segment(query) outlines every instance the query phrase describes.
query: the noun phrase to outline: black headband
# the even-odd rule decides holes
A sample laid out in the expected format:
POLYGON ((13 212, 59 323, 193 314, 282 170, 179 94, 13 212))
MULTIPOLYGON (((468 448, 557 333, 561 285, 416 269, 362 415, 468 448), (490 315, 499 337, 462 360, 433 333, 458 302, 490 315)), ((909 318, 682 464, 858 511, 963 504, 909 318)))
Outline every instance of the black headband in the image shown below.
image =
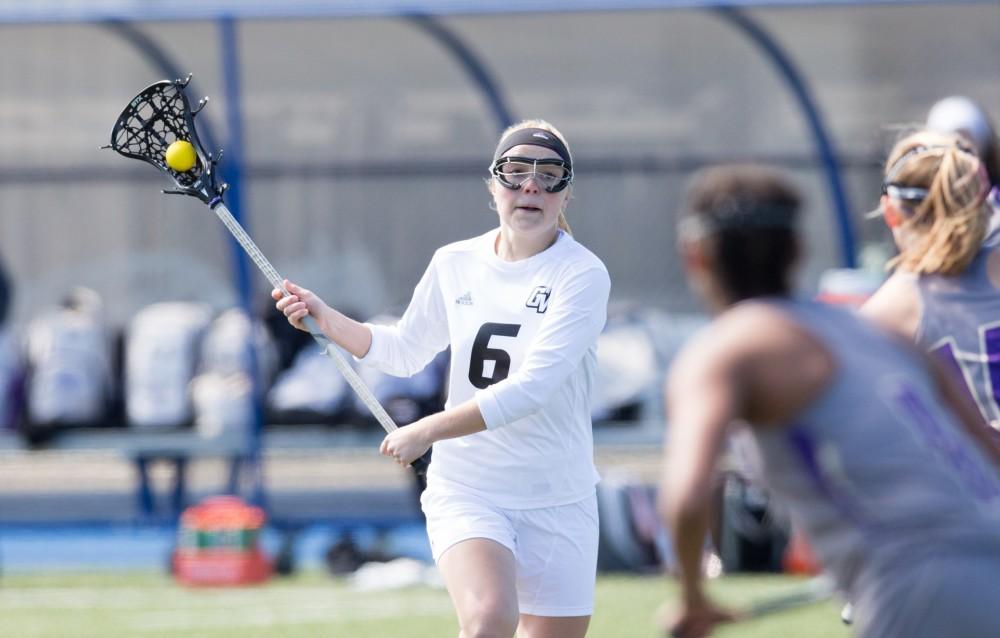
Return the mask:
POLYGON ((551 149, 556 152, 565 163, 567 167, 571 167, 571 159, 568 149, 559 137, 549 131, 538 128, 523 128, 514 131, 502 138, 497 147, 493 158, 494 162, 510 149, 520 145, 533 145, 551 149))
MULTIPOLYGON (((946 150, 954 148, 979 160, 978 156, 970 149, 964 147, 959 143, 953 144, 942 144, 920 145, 915 146, 904 153, 891 165, 887 169, 882 184, 882 194, 902 201, 918 203, 924 200, 930 192, 928 188, 904 185, 897 182, 896 177, 914 156, 920 155, 926 152, 936 150, 946 150)), ((988 178, 984 179, 985 188, 988 192, 989 187, 988 178)), ((984 172, 985 168, 980 159, 979 164, 980 170, 984 172)))
POLYGON ((794 230, 798 209, 797 205, 789 204, 754 202, 737 198, 727 200, 714 207, 705 214, 691 211, 681 220, 681 231, 694 237, 701 237, 715 234, 722 231, 735 230, 794 230))
POLYGON ((936 144, 930 145, 917 145, 902 154, 886 171, 883 183, 884 185, 893 184, 896 176, 909 161, 912 157, 932 150, 949 149, 952 145, 936 144))

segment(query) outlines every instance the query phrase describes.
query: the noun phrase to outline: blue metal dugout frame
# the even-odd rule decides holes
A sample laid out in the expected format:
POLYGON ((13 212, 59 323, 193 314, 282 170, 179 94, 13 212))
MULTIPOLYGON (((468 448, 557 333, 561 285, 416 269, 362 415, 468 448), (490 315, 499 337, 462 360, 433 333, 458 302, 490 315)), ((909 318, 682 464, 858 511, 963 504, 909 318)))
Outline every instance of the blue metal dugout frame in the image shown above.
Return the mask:
MULTIPOLYGON (((705 8, 713 10, 722 20, 740 31, 761 51, 787 86, 805 118, 824 172, 838 231, 842 266, 854 268, 856 261, 855 235, 837 161, 837 153, 818 105, 804 76, 775 38, 737 6, 789 6, 805 4, 858 4, 847 0, 806 3, 786 1, 756 2, 747 1, 716 3, 696 2, 629 2, 620 10, 650 8, 705 8)), ((472 11, 467 2, 426 3, 433 13, 402 10, 393 15, 403 18, 430 37, 455 58, 487 105, 499 131, 516 119, 502 88, 486 62, 452 30, 433 16, 444 14, 448 6, 457 13, 472 11)), ((226 96, 225 117, 230 136, 224 173, 230 185, 229 206, 235 217, 242 222, 243 154, 239 55, 237 37, 237 19, 231 14, 213 16, 219 26, 222 67, 226 96)), ((142 53, 150 63, 171 77, 182 77, 177 66, 156 42, 119 18, 107 22, 142 53)), ((368 3, 362 8, 358 3, 342 2, 328 8, 325 14, 333 16, 366 15, 388 15, 394 3, 368 3)), ((247 304, 250 290, 248 262, 236 242, 231 240, 235 254, 234 277, 242 300, 247 304)), ((569 8, 562 4, 562 11, 608 10, 607 3, 581 2, 569 8)), ((245 18, 268 18, 261 12, 265 3, 244 4, 245 18)), ((299 4, 285 7, 291 15, 305 9, 299 4)), ((518 2, 506 5, 506 12, 519 11, 518 2)), ((490 3, 480 3, 478 13, 488 13, 490 3)), ((541 10, 557 11, 557 7, 541 2, 541 10)), ((886 0, 883 4, 900 4, 886 0)))
MULTIPOLYGON (((459 62, 486 101, 500 130, 515 120, 499 84, 483 60, 436 17, 462 15, 564 13, 683 9, 711 10, 750 39, 762 52, 790 90, 806 120, 824 171, 839 234, 842 266, 854 268, 856 260, 855 236, 837 162, 837 153, 818 105, 804 77, 775 38, 741 9, 752 8, 804 8, 866 6, 897 6, 942 4, 940 0, 617 0, 573 0, 417 0, 289 0, 281 3, 270 0, 174 0, 169 3, 150 3, 146 0, 36 0, 31 3, 0 0, 0 24, 37 23, 102 22, 117 25, 116 32, 127 39, 155 66, 172 78, 180 76, 177 66, 154 40, 125 23, 140 21, 213 20, 218 22, 227 105, 226 116, 231 138, 227 154, 231 166, 225 174, 231 185, 230 207, 236 219, 241 220, 240 195, 244 167, 237 39, 237 21, 288 18, 404 17, 435 40, 459 62)), ((246 289, 248 265, 242 255, 236 258, 235 276, 241 295, 246 289)), ((951 5, 996 5, 996 0, 949 0, 951 5)), ((234 251, 240 252, 233 239, 234 251)))
MULTIPOLYGON (((96 3, 85 0, 41 0, 30 4, 0 1, 0 23, 96 22, 125 40, 168 79, 187 75, 159 43, 132 23, 142 21, 213 20, 217 23, 225 98, 224 116, 228 131, 223 176, 230 185, 227 197, 230 211, 243 225, 244 159, 238 25, 241 20, 314 17, 335 18, 373 16, 401 18, 430 37, 458 62, 476 91, 480 93, 499 132, 517 119, 497 78, 483 58, 438 18, 442 16, 523 13, 585 12, 676 9, 702 9, 710 11, 749 39, 780 76, 805 118, 825 177, 838 229, 842 266, 855 267, 856 259, 855 236, 837 160, 837 153, 818 105, 805 78, 778 41, 742 9, 755 8, 933 4, 928 0, 658 0, 635 1, 582 0, 572 3, 554 0, 444 0, 404 3, 393 0, 294 0, 284 3, 262 0, 177 0, 173 3, 152 5, 144 0, 108 0, 96 3)), ((246 457, 253 475, 253 499, 261 505, 265 498, 259 460, 263 433, 262 410, 258 409, 246 457)), ((250 312, 252 287, 249 261, 237 242, 230 237, 234 279, 242 307, 250 312)), ((215 149, 217 137, 205 119, 199 122, 206 145, 215 149)), ((996 0, 955 0, 955 4, 988 4, 996 0)), ((231 488, 237 480, 234 466, 231 488)))

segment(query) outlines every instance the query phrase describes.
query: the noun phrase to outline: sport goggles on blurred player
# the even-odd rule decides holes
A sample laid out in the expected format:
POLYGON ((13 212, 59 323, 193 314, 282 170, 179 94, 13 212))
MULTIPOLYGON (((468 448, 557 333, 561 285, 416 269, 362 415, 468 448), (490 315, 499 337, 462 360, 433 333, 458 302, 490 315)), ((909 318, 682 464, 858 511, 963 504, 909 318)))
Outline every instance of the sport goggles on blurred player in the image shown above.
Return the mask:
POLYGON ((562 159, 538 159, 512 156, 497 158, 490 167, 490 172, 502 186, 512 190, 519 190, 527 180, 532 179, 547 192, 552 193, 562 191, 572 182, 573 176, 572 167, 562 159))
MULTIPOLYGON (((936 145, 916 146, 905 153, 887 170, 886 175, 882 183, 882 195, 911 204, 919 204, 929 195, 929 189, 921 187, 910 186, 898 183, 895 178, 906 164, 914 157, 933 150, 950 149, 951 145, 934 144, 936 145)), ((964 179, 978 178, 984 187, 983 199, 989 193, 990 187, 988 176, 983 163, 973 149, 957 142, 954 147, 976 159, 978 163, 978 171, 967 174, 964 179)))

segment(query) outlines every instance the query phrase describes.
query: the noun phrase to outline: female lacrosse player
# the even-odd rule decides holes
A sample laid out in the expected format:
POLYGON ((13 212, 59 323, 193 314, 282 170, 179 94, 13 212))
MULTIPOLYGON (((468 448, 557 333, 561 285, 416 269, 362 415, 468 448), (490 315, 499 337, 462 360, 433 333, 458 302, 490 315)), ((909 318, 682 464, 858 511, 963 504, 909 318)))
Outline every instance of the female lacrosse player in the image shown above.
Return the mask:
POLYGON ((891 152, 886 165, 880 210, 900 253, 889 265, 896 270, 862 308, 862 313, 885 326, 894 329, 944 359, 959 381, 964 382, 986 420, 1000 427, 1000 410, 997 380, 1000 376, 1000 328, 996 327, 1000 311, 1000 230, 991 219, 991 209, 987 200, 990 186, 984 166, 977 154, 958 136, 921 130, 900 140, 891 152))
POLYGON ((709 601, 700 580, 712 475, 730 424, 747 422, 752 444, 760 457, 764 481, 777 499, 784 502, 838 588, 854 602, 858 635, 868 637, 995 636, 1000 590, 995 585, 1000 566, 1000 476, 983 454, 988 445, 980 417, 917 350, 842 308, 791 298, 791 273, 799 250, 794 224, 800 202, 797 194, 779 175, 757 167, 723 167, 708 170, 694 180, 679 229, 682 255, 690 282, 716 316, 707 329, 689 341, 673 364, 667 384, 668 435, 659 506, 670 527, 679 564, 682 592, 679 613, 668 625, 675 636, 706 636, 716 624, 735 618, 709 601))
POLYGON ((488 186, 500 226, 475 238, 451 244, 436 251, 401 320, 391 327, 355 323, 327 306, 312 293, 292 284, 285 299, 276 291, 277 306, 297 328, 305 314, 313 314, 326 335, 358 357, 393 375, 413 375, 445 347, 451 346, 449 393, 446 409, 387 435, 380 450, 406 466, 435 446, 422 500, 432 550, 456 609, 463 636, 577 637, 585 634, 592 611, 598 532, 595 486, 598 477, 593 463, 590 394, 595 382, 596 341, 604 325, 610 285, 608 273, 601 261, 572 237, 564 217, 573 178, 572 158, 564 137, 548 123, 536 120, 519 123, 503 133, 494 154, 488 186))

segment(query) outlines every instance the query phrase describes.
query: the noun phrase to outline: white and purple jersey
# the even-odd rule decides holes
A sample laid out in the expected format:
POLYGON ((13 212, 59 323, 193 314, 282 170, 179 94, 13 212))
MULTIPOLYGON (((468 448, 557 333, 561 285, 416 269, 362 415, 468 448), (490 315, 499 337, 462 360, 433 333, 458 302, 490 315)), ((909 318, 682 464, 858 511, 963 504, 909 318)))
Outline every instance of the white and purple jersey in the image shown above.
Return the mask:
POLYGON ((970 392, 985 419, 996 428, 1000 428, 1000 290, 988 279, 987 266, 990 255, 1000 247, 1000 218, 994 216, 988 233, 978 254, 964 272, 956 276, 923 275, 918 278, 917 285, 923 308, 921 320, 916 333, 916 342, 943 360, 970 392))
POLYGON ((868 600, 872 593, 906 585, 899 583, 900 570, 927 558, 987 554, 1000 563, 1000 477, 952 414, 940 405, 937 389, 918 353, 891 339, 847 310, 813 302, 775 302, 776 306, 823 343, 834 358, 834 377, 823 393, 786 428, 751 428, 761 457, 764 479, 778 498, 787 504, 797 525, 805 532, 820 561, 852 601, 868 600))

